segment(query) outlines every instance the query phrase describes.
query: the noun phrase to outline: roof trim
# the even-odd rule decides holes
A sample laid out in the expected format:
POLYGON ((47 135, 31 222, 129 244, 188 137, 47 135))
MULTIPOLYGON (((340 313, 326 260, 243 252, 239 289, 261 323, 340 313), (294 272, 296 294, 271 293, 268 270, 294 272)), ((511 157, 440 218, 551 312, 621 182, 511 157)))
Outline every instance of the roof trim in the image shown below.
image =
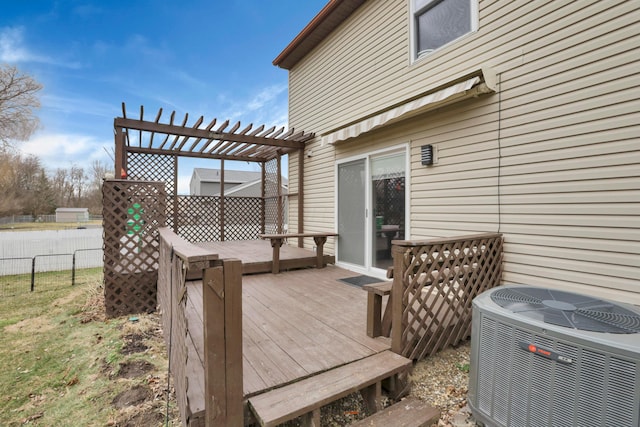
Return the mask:
POLYGON ((366 0, 330 0, 323 8, 306 26, 273 61, 273 65, 289 70, 293 67, 312 50, 324 40, 330 33, 347 19, 357 8, 363 4, 366 0))

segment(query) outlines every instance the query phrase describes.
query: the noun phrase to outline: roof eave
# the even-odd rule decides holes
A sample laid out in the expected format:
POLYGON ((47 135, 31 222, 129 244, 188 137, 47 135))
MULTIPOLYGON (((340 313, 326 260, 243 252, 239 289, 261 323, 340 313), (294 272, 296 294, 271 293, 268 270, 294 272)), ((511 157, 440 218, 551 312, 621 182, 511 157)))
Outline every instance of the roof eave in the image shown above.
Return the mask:
POLYGON ((289 70, 325 39, 330 33, 347 19, 357 8, 363 4, 366 0, 330 0, 324 7, 273 61, 273 65, 289 70))

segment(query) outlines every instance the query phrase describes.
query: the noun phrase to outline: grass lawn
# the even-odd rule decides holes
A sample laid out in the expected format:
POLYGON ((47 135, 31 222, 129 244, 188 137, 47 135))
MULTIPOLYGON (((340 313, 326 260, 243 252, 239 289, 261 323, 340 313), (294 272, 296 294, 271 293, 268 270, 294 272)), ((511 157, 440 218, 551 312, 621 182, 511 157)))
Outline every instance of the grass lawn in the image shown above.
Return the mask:
MULTIPOLYGON (((101 272, 91 275, 83 275, 77 285, 43 291, 30 292, 2 298, 0 302, 0 397, 0 426, 34 425, 40 426, 164 426, 167 407, 167 365, 166 350, 156 314, 105 320, 101 272)), ((169 426, 180 426, 179 417, 173 394, 169 401, 169 426)))

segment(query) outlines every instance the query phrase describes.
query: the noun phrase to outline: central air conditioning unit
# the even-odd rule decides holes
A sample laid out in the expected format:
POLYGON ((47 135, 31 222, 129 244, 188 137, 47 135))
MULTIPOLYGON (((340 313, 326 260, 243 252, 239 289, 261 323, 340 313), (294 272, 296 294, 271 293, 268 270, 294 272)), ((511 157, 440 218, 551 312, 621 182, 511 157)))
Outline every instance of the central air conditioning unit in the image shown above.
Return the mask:
POLYGON ((475 298, 473 302, 470 378, 468 400, 471 411, 476 421, 490 427, 640 427, 640 308, 634 306, 552 289, 524 286, 502 286, 487 291, 475 298))

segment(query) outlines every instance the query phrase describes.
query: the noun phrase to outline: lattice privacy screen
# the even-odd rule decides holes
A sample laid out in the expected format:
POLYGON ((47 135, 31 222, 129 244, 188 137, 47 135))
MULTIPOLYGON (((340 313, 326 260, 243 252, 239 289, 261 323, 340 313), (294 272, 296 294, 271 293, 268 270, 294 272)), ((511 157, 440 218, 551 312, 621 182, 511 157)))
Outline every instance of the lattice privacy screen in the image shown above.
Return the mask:
POLYGON ((158 227, 166 226, 166 199, 165 184, 161 182, 108 180, 103 183, 103 231, 105 298, 106 314, 111 317, 135 313, 150 312, 156 309, 156 291, 158 260, 158 227))
POLYGON ((403 296, 402 355, 417 360, 429 356, 450 345, 454 346, 471 335, 472 299, 487 289, 500 285, 502 272, 502 234, 487 234, 436 242, 432 244, 418 244, 414 246, 394 246, 394 261, 398 256, 402 258, 402 276, 396 277, 394 271, 394 287, 396 280, 402 280, 403 296))
MULTIPOLYGON (((170 199, 175 196, 177 191, 174 182, 177 171, 177 157, 170 155, 149 154, 145 153, 127 152, 127 178, 131 180, 164 182, 166 195, 170 199)), ((169 201, 166 205, 166 224, 172 228, 174 220, 173 212, 174 206, 169 201)))
POLYGON ((264 202, 265 222, 265 228, 264 232, 268 234, 277 233, 281 233, 285 231, 283 226, 285 222, 286 202, 286 197, 279 197, 278 174, 278 166, 277 159, 273 159, 265 163, 265 198, 264 202))
POLYGON ((177 226, 176 234, 192 243, 234 240, 251 240, 258 239, 258 235, 261 231, 262 202, 260 198, 254 197, 225 197, 223 202, 219 196, 177 196, 178 205, 177 226))

